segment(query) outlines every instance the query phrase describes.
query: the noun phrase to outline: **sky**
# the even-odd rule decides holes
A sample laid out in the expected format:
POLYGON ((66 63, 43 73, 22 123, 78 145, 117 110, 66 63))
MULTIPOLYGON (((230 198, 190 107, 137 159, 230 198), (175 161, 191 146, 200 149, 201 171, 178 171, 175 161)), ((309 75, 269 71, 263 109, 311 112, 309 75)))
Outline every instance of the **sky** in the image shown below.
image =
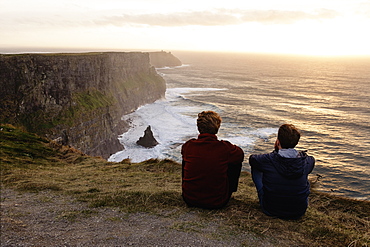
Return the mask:
POLYGON ((223 0, 189 0, 185 1, 171 0, 0 0, 0 52, 9 51, 26 50, 30 52, 34 50, 52 51, 56 48, 86 51, 101 50, 135 50, 150 51, 154 50, 177 51, 207 51, 269 53, 333 56, 350 55, 370 55, 370 0, 223 0))

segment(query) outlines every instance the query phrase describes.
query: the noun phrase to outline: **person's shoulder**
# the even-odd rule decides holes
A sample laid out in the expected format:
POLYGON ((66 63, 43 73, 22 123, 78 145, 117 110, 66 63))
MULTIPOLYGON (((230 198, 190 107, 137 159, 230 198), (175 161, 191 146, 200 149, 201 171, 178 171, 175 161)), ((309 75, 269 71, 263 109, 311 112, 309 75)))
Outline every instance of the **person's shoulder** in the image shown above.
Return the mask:
POLYGON ((278 154, 274 151, 275 152, 260 154, 253 154, 249 156, 249 164, 253 167, 259 167, 260 169, 264 169, 264 167, 269 166, 273 161, 276 157, 274 157, 278 154))
POLYGON ((184 145, 188 145, 188 144, 193 142, 197 140, 196 138, 191 138, 193 139, 190 139, 183 144, 184 145))
POLYGON ((231 143, 230 141, 224 140, 219 140, 219 142, 223 143, 223 144, 233 148, 240 149, 242 149, 240 147, 235 144, 231 143))
POLYGON ((190 145, 196 141, 198 139, 194 138, 191 138, 193 139, 190 139, 183 144, 182 147, 182 148, 186 148, 185 147, 190 145))
POLYGON ((189 140, 184 143, 181 147, 181 152, 183 155, 186 151, 187 152, 188 149, 191 148, 192 145, 195 145, 193 144, 192 143, 197 140, 194 138, 193 138, 189 140))
POLYGON ((261 154, 251 154, 249 157, 250 160, 260 160, 271 159, 277 155, 277 152, 273 151, 273 152, 261 154))
POLYGON ((279 153, 276 151, 271 151, 273 152, 258 154, 251 154, 251 156, 258 157, 270 157, 275 156, 279 153))
POLYGON ((231 145, 236 146, 236 145, 227 140, 219 140, 219 142, 221 142, 227 145, 231 145))

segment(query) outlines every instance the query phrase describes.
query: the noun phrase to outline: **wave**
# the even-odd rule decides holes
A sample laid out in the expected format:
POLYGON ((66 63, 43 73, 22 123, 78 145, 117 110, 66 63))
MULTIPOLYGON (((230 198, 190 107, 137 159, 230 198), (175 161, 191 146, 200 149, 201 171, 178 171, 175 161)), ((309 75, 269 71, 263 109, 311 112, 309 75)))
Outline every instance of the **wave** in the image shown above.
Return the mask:
POLYGON ((161 70, 174 69, 186 67, 188 67, 191 65, 187 64, 183 64, 179 66, 170 66, 172 67, 167 66, 158 68, 155 69, 157 70, 161 70))
MULTIPOLYGON (((123 116, 122 119, 130 124, 130 128, 127 132, 122 134, 119 138, 125 149, 114 154, 108 160, 114 162, 119 162, 125 159, 131 159, 132 162, 140 162, 152 158, 169 158, 179 162, 181 161, 181 147, 188 139, 197 137, 198 135, 196 124, 196 119, 199 112, 207 110, 221 111, 218 106, 193 100, 186 100, 186 94, 196 95, 202 92, 220 90, 226 90, 215 88, 169 88, 166 92, 166 97, 153 103, 141 107, 134 112, 130 114, 123 116), (148 125, 150 125, 154 136, 159 143, 158 145, 150 149, 137 145, 136 142, 143 134, 148 125)), ((227 140, 241 147, 242 149, 249 150, 258 139, 267 139, 278 131, 274 128, 263 128, 259 129, 247 128, 239 124, 223 122, 220 131, 218 135, 219 139, 227 140)))

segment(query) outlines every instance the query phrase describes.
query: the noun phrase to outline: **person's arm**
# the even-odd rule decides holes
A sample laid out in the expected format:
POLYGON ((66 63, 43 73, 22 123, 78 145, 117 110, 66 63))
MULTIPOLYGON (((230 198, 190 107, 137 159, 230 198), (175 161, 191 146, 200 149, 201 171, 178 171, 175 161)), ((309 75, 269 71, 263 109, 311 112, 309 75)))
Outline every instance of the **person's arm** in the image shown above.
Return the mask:
POLYGON ((255 156, 257 155, 252 154, 251 156, 250 154, 249 161, 250 166, 254 166, 252 167, 256 166, 257 160, 256 162, 255 156))
POLYGON ((244 158, 244 154, 243 150, 239 147, 228 142, 227 143, 229 146, 230 153, 229 160, 229 164, 240 164, 243 162, 244 158))
POLYGON ((308 163, 309 167, 308 168, 308 173, 306 174, 310 174, 313 170, 315 165, 315 158, 312 156, 307 157, 310 159, 308 163))
POLYGON ((257 155, 253 154, 249 156, 249 163, 252 169, 256 169, 262 171, 261 163, 259 162, 259 158, 260 159, 262 155, 257 155))
POLYGON ((182 160, 182 178, 184 178, 184 172, 185 162, 186 161, 182 160))

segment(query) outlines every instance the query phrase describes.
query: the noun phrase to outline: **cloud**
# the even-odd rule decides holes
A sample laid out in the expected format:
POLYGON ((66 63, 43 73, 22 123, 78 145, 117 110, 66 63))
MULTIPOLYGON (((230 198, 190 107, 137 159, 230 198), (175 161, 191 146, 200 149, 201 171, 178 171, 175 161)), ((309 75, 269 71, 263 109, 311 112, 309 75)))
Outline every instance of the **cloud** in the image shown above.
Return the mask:
POLYGON ((168 14, 144 14, 138 15, 126 14, 115 16, 107 17, 101 20, 95 21, 95 23, 103 25, 109 24, 118 26, 125 25, 134 24, 156 26, 163 26, 167 27, 180 26, 189 26, 193 25, 208 26, 212 26, 229 25, 238 24, 242 21, 239 18, 233 15, 216 12, 206 11, 199 11, 197 12, 180 12, 168 14))
POLYGON ((204 11, 161 13, 138 14, 136 13, 129 13, 117 14, 119 10, 116 10, 115 14, 108 15, 106 11, 81 12, 81 9, 74 9, 73 11, 59 12, 47 12, 39 11, 27 12, 23 11, 16 15, 12 12, 8 12, 0 14, 0 29, 4 32, 7 30, 39 29, 44 30, 51 28, 62 28, 85 27, 106 26, 110 25, 117 26, 146 26, 169 27, 200 26, 210 27, 213 26, 222 26, 235 25, 252 22, 266 24, 291 24, 303 20, 318 20, 334 18, 340 14, 332 10, 320 9, 313 12, 295 11, 271 10, 253 10, 231 9, 216 9, 204 11))
POLYGON ((339 15, 335 10, 321 9, 311 13, 300 11, 265 10, 234 10, 218 9, 213 11, 181 12, 166 14, 125 14, 105 17, 95 21, 96 24, 101 25, 113 25, 117 26, 130 25, 142 25, 167 27, 182 26, 219 26, 232 25, 252 22, 256 22, 266 24, 289 24, 304 20, 314 20, 331 19, 336 17, 339 15))
POLYGON ((306 20, 317 20, 330 19, 334 18, 339 15, 336 11, 324 9, 320 9, 315 12, 311 13, 300 11, 286 11, 278 10, 256 11, 245 11, 242 18, 244 22, 256 22, 268 24, 291 24, 299 21, 306 20))
POLYGON ((356 14, 361 15, 367 18, 370 18, 370 2, 363 2, 359 4, 359 7, 357 11, 356 10, 356 14))

